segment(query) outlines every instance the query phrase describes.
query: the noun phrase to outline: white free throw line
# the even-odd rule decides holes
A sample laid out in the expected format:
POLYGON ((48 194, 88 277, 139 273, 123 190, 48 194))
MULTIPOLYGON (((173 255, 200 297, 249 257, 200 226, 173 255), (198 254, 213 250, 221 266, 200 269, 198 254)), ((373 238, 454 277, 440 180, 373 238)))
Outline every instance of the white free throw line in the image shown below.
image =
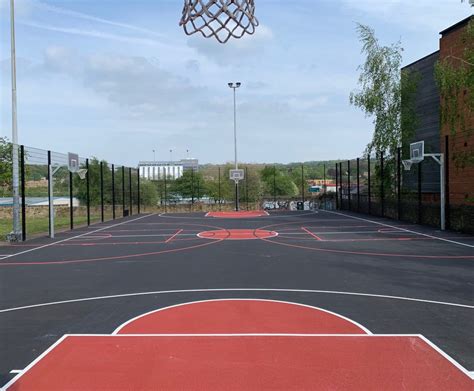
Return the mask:
POLYGON ((58 244, 62 243, 78 238, 89 235, 93 233, 99 232, 109 228, 119 226, 131 222, 136 221, 153 215, 155 214, 149 214, 144 216, 143 216, 112 225, 113 226, 102 227, 93 231, 74 236, 64 239, 50 243, 37 247, 20 252, 6 256, 5 258, 2 258, 2 260, 34 251, 38 250, 58 244))
POLYGON ((472 245, 452 240, 431 235, 414 231, 407 229, 398 227, 383 223, 372 220, 354 216, 342 213, 332 211, 328 211, 322 210, 324 212, 351 218, 362 221, 369 222, 383 226, 395 229, 402 231, 411 233, 427 237, 434 239, 451 243, 471 248, 474 248, 474 245, 472 245))

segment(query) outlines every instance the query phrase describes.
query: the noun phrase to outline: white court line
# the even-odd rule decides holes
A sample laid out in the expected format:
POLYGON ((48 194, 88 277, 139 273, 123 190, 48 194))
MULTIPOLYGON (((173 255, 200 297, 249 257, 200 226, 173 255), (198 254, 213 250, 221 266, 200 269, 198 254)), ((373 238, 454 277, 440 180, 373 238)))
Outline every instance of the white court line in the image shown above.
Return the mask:
POLYGON ((13 254, 9 255, 2 259, 2 260, 27 253, 45 248, 69 241, 73 239, 81 238, 81 237, 90 235, 90 234, 102 231, 109 228, 119 226, 124 224, 142 219, 153 215, 155 214, 150 214, 133 219, 125 221, 109 226, 100 228, 93 231, 74 236, 61 240, 50 243, 37 247, 20 252, 13 254))
MULTIPOLYGON (((146 237, 168 237, 174 233, 170 233, 168 234, 149 234, 129 235, 113 235, 109 237, 107 237, 107 239, 120 238, 127 238, 146 237)), ((175 236, 196 236, 197 234, 198 233, 203 231, 196 231, 196 233, 180 233, 175 236)))
POLYGON ((160 291, 142 292, 123 294, 93 297, 51 302, 15 307, 0 310, 0 313, 6 313, 20 310, 36 308, 57 305, 74 303, 101 300, 152 295, 182 293, 196 293, 219 292, 273 292, 304 293, 329 294, 355 296, 376 298, 400 300, 450 306, 470 309, 474 309, 474 305, 470 305, 421 299, 397 296, 351 292, 337 291, 319 290, 297 289, 258 288, 223 288, 221 289, 196 289, 174 290, 160 291))
POLYGON ((328 211, 322 210, 324 212, 328 213, 342 216, 347 217, 358 220, 372 223, 402 231, 411 233, 427 237, 434 239, 451 243, 471 248, 474 248, 474 245, 472 245, 452 240, 431 235, 414 231, 407 229, 394 226, 376 221, 349 215, 342 213, 332 211, 328 211))
POLYGON ((131 319, 127 321, 121 325, 112 332, 112 335, 117 335, 118 332, 129 324, 141 318, 149 315, 155 313, 164 311, 170 309, 184 306, 189 305, 212 302, 229 301, 254 301, 269 302, 287 304, 309 308, 315 310, 321 311, 332 315, 342 319, 351 323, 358 327, 368 335, 372 335, 372 332, 365 327, 358 323, 344 316, 339 314, 322 308, 300 303, 279 300, 267 299, 245 298, 230 298, 228 299, 211 299, 188 302, 182 303, 161 308, 142 314, 131 319))
POLYGON ((18 369, 13 369, 8 373, 13 374, 18 374, 22 372, 24 370, 18 369))
POLYGON ((4 391, 20 378, 29 370, 48 354, 56 347, 61 343, 67 338, 67 335, 64 335, 64 336, 60 338, 46 350, 33 361, 22 371, 1 388, 0 390, 4 391))
POLYGON ((422 335, 418 336, 436 351, 443 357, 453 364, 455 366, 469 377, 474 380, 474 376, 471 374, 473 373, 466 370, 466 369, 450 356, 446 353, 440 348, 428 339, 422 335))

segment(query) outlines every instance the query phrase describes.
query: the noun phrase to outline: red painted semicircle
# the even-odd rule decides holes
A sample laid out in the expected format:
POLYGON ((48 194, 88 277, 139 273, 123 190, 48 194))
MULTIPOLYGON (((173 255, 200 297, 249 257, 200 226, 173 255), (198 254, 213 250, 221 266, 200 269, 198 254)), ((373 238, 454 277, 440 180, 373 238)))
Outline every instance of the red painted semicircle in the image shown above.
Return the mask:
POLYGON ((369 334, 368 330, 358 324, 336 314, 320 309, 299 304, 269 300, 227 299, 225 300, 213 300, 183 304, 158 310, 142 315, 127 322, 118 328, 113 334, 256 334, 369 334))
POLYGON ((278 232, 259 229, 224 229, 220 230, 204 231, 197 234, 198 237, 203 239, 220 240, 246 240, 265 239, 272 238, 278 236, 278 232))
POLYGON ((210 212, 206 214, 206 217, 225 218, 245 218, 268 216, 268 213, 264 211, 257 210, 255 211, 222 211, 210 212))

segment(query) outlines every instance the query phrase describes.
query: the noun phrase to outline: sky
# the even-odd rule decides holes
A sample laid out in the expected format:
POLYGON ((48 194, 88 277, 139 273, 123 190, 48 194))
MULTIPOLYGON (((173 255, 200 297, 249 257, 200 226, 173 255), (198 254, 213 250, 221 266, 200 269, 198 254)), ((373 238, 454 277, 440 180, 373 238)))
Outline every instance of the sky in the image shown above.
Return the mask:
MULTIPOLYGON (((233 96, 226 83, 239 80, 243 85, 237 92, 237 122, 239 162, 279 163, 358 157, 371 139, 374 124, 361 111, 349 104, 349 93, 357 88, 358 67, 364 60, 355 30, 357 22, 371 26, 382 43, 388 45, 401 39, 405 65, 438 50, 439 32, 471 14, 473 9, 457 0, 256 0, 256 14, 260 24, 255 34, 223 45, 199 35, 187 36, 179 25, 183 0, 16 0, 16 24, 18 112, 19 143, 60 152, 76 152, 85 157, 97 156, 112 163, 136 166, 139 160, 153 160, 153 149, 157 160, 196 157, 202 163, 222 163, 233 160, 233 96)), ((0 136, 11 137, 11 112, 9 0, 0 0, 0 136)))

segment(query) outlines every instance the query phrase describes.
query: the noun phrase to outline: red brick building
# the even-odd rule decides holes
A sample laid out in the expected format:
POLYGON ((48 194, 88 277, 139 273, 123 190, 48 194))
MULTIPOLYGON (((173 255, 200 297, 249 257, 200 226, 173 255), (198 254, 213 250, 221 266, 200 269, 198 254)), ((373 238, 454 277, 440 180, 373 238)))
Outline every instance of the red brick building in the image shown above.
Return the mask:
MULTIPOLYGON (((470 205, 474 205, 474 166, 472 163, 468 164, 462 164, 460 157, 469 155, 474 156, 474 113, 470 111, 466 103, 468 93, 474 93, 471 91, 464 90, 459 98, 459 109, 463 110, 466 128, 463 132, 459 125, 453 135, 450 127, 441 123, 441 138, 440 142, 442 151, 447 152, 449 159, 448 169, 449 187, 449 202, 453 205, 465 204, 470 205), (449 147, 447 150, 445 145, 446 136, 448 136, 449 142, 449 147)), ((469 22, 474 23, 474 17, 471 16, 441 32, 439 58, 439 62, 448 61, 455 67, 460 65, 464 59, 466 46, 474 43, 466 41, 466 32, 469 22)))

